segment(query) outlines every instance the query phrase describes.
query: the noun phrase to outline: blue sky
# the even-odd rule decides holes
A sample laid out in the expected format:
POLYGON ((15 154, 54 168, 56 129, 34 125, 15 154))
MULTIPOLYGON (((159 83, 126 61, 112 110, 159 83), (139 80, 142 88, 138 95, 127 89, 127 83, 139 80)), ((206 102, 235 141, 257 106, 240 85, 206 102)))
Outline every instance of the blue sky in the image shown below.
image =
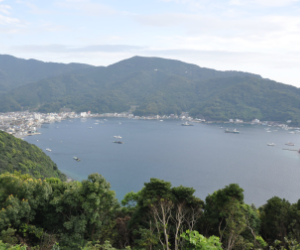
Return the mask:
POLYGON ((33 58, 44 61, 61 62, 65 63, 78 62, 100 66, 105 66, 136 55, 145 56, 154 56, 175 59, 219 70, 237 70, 255 73, 274 80, 300 87, 300 0, 157 0, 16 0, 0 0, 0 53, 28 59, 33 58))

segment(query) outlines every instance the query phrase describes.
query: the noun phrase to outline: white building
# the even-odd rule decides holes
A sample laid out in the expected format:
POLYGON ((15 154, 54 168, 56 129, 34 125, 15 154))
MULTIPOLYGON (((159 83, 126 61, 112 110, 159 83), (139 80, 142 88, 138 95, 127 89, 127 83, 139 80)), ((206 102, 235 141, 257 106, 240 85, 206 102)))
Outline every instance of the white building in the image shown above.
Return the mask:
POLYGON ((252 123, 260 123, 260 120, 256 119, 252 120, 252 123))
POLYGON ((87 115, 87 113, 85 112, 81 112, 80 116, 82 117, 86 117, 87 115))
POLYGON ((40 114, 36 114, 35 112, 34 117, 35 120, 40 120, 41 119, 41 115, 40 114))

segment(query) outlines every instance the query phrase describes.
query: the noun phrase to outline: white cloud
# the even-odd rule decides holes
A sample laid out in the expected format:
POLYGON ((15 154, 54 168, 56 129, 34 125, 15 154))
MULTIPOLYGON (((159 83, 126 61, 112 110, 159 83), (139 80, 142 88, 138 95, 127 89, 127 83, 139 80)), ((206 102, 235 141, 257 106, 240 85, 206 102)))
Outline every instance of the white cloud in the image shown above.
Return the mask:
POLYGON ((146 47, 131 45, 124 45, 120 44, 114 45, 92 45, 80 47, 62 45, 60 44, 52 44, 48 45, 29 45, 17 46, 11 47, 11 50, 16 52, 27 53, 66 53, 64 54, 73 53, 92 53, 96 52, 111 53, 116 53, 135 52, 142 51, 146 49, 146 47))
POLYGON ((232 0, 228 3, 231 5, 256 5, 266 7, 281 7, 291 5, 295 3, 299 2, 299 0, 232 0))
POLYGON ((11 7, 8 5, 0 5, 0 12, 4 14, 8 14, 6 15, 10 14, 11 7))
POLYGON ((30 9, 30 13, 33 14, 42 15, 49 14, 53 14, 53 11, 51 11, 48 9, 42 9, 40 8, 36 5, 31 2, 27 1, 25 1, 17 0, 16 3, 21 4, 26 6, 30 9))
POLYGON ((20 22, 20 20, 16 18, 13 18, 5 16, 0 14, 0 25, 6 25, 15 24, 19 24, 20 22))
POLYGON ((118 12, 109 6, 102 4, 92 2, 88 0, 66 0, 63 2, 57 2, 56 5, 61 8, 63 8, 71 10, 75 10, 86 15, 95 15, 99 16, 99 15, 103 16, 117 14, 118 12))

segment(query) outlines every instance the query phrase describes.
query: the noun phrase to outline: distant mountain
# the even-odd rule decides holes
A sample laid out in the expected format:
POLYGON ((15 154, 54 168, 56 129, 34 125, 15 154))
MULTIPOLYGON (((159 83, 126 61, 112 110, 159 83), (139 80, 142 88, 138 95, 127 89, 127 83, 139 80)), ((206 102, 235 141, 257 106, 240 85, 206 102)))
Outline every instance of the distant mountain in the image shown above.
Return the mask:
POLYGON ((254 118, 279 121, 292 120, 298 122, 300 115, 300 92, 297 88, 262 78, 258 75, 235 71, 219 71, 200 67, 195 65, 173 60, 157 58, 134 57, 106 67, 90 67, 61 75, 47 78, 15 89, 4 95, 0 96, 0 112, 24 109, 38 110, 42 112, 58 111, 62 107, 68 107, 76 111, 109 112, 120 112, 128 110, 131 105, 136 105, 135 115, 179 114, 183 111, 189 111, 191 115, 205 118, 209 120, 226 120, 230 118, 238 118, 246 120, 250 120, 254 118))
POLYGON ((57 165, 40 149, 36 146, 28 143, 9 134, 5 132, 0 131, 0 174, 7 172, 14 173, 14 171, 18 171, 24 174, 29 174, 36 178, 44 178, 53 177, 58 178, 64 181, 66 180, 66 176, 58 170, 57 165))
POLYGON ((56 76, 74 71, 93 67, 93 66, 82 64, 73 63, 69 64, 55 63, 47 63, 40 61, 31 59, 29 60, 21 59, 8 55, 0 55, 0 93, 4 93, 17 87, 41 80, 50 77, 56 76))

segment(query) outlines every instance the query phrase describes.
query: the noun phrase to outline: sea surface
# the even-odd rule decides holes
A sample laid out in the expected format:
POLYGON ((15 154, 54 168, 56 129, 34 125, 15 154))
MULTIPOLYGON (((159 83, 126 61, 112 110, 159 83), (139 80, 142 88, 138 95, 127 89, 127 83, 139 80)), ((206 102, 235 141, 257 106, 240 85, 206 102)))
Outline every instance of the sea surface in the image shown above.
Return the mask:
POLYGON ((138 191, 153 177, 171 182, 173 186, 181 185, 195 188, 195 195, 204 200, 207 195, 232 183, 238 183, 244 190, 245 202, 249 204, 261 205, 274 196, 287 199, 291 202, 296 202, 300 197, 300 154, 295 151, 281 150, 287 148, 296 150, 300 148, 300 134, 290 134, 286 131, 279 128, 259 125, 209 124, 194 123, 194 126, 181 126, 181 120, 165 120, 161 122, 157 120, 137 120, 122 118, 107 118, 107 122, 102 118, 88 118, 85 122, 80 119, 65 120, 60 123, 45 124, 39 129, 40 135, 26 137, 25 140, 38 146, 58 165, 59 169, 73 179, 78 180, 86 179, 90 173, 100 173, 108 180, 120 201, 128 191, 138 191), (242 133, 238 134, 223 133, 226 128, 236 128, 242 133), (293 148, 284 144, 291 141, 296 144, 293 148), (114 144, 115 140, 121 140, 125 144, 114 144), (72 158, 78 156, 82 162, 77 162, 72 158), (275 147, 267 146, 267 143, 276 143, 275 147), (114 139, 115 135, 120 135, 123 139, 114 139), (47 152, 45 148, 50 148, 53 152, 47 152), (273 132, 265 132, 267 127, 273 132))

